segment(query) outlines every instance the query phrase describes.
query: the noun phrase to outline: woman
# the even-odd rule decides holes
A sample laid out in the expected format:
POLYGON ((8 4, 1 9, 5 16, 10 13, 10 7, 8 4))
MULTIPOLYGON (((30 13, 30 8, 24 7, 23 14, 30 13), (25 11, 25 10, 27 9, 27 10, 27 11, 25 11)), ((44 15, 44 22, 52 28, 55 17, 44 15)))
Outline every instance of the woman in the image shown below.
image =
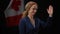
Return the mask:
POLYGON ((38 7, 37 3, 36 3, 32 1, 31 1, 27 3, 25 7, 25 11, 24 12, 21 20, 20 21, 19 27, 20 31, 20 34, 38 34, 38 31, 40 27, 40 25, 44 28, 51 25, 51 20, 53 13, 53 8, 50 4, 49 9, 47 9, 47 11, 49 15, 48 19, 46 23, 42 21, 38 18, 35 18, 34 16, 37 11, 38 7))

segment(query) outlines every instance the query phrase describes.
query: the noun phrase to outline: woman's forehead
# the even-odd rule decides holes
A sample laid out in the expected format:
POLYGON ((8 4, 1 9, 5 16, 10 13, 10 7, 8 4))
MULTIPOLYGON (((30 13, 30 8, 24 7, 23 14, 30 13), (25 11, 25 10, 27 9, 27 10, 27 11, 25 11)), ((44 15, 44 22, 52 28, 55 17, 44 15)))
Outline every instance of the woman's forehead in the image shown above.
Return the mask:
POLYGON ((36 5, 32 5, 32 8, 38 8, 38 6, 36 5))

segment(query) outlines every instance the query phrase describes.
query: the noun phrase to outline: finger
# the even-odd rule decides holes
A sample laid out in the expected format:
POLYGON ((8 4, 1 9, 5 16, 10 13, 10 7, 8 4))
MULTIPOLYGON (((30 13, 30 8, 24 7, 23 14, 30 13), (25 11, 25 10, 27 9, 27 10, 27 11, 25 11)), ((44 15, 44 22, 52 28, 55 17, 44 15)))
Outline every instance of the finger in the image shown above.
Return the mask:
POLYGON ((49 10, 47 9, 46 9, 47 11, 49 10))
POLYGON ((50 5, 49 8, 52 9, 53 9, 52 5, 50 5))

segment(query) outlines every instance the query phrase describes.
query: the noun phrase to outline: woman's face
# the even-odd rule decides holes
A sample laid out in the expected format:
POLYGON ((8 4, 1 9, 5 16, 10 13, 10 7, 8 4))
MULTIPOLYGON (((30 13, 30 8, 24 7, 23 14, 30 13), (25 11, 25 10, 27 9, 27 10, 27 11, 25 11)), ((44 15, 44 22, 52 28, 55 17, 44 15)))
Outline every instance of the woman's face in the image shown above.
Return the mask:
POLYGON ((30 9, 28 13, 29 14, 34 16, 37 11, 37 5, 33 5, 30 9))

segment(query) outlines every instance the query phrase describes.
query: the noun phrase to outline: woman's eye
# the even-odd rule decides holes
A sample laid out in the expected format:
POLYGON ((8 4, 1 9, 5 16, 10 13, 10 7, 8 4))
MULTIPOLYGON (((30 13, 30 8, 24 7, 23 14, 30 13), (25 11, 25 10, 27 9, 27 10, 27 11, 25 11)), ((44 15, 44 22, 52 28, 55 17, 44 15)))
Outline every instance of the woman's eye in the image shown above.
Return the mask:
POLYGON ((37 8, 33 8, 33 10, 37 10, 37 8))

